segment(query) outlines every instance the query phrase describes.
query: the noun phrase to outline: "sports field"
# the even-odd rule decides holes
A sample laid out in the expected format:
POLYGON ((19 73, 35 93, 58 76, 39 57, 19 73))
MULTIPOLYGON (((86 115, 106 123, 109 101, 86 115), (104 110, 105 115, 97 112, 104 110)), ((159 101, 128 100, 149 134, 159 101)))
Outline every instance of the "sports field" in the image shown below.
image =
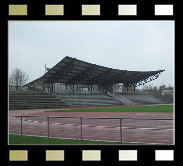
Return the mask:
POLYGON ((48 142, 48 144, 95 144, 95 140, 97 144, 113 144, 119 144, 122 139, 122 143, 155 144, 173 144, 173 135, 174 131, 173 120, 173 105, 147 105, 145 106, 126 106, 110 107, 76 108, 54 109, 26 110, 16 110, 8 112, 10 116, 9 121, 9 134, 13 134, 15 136, 10 136, 10 145, 17 142, 12 140, 17 138, 15 137, 20 137, 20 141, 23 137, 25 144, 30 144, 36 140, 41 144, 48 142), (21 117, 12 117, 16 115, 21 116, 19 115, 27 116, 22 118, 22 134, 25 136, 34 136, 34 138, 20 136, 21 132, 21 117), (118 118, 122 118, 122 122, 120 127, 120 119, 118 118), (164 120, 153 120, 158 118, 164 120), (42 137, 37 139, 35 136, 42 137), (149 119, 147 120, 141 120, 143 119, 149 119), (48 116, 49 118, 49 124, 48 121, 48 116))
POLYGON ((173 105, 156 105, 150 106, 146 105, 148 106, 136 106, 120 107, 104 108, 89 108, 85 109, 87 108, 77 109, 79 108, 71 109, 56 110, 53 112, 173 112, 173 105))

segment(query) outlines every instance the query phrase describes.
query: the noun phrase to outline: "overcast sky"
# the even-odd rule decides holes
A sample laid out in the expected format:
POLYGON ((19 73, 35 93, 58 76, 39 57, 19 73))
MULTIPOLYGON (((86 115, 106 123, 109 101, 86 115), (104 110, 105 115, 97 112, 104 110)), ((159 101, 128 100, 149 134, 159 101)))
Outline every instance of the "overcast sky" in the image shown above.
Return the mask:
POLYGON ((10 73, 14 68, 19 68, 28 73, 31 81, 43 75, 45 71, 44 67, 45 63, 49 68, 52 67, 66 56, 72 57, 95 64, 122 70, 152 71, 156 70, 165 69, 158 79, 149 83, 154 86, 158 86, 162 84, 169 85, 174 85, 174 23, 173 21, 9 21, 9 69, 10 73))

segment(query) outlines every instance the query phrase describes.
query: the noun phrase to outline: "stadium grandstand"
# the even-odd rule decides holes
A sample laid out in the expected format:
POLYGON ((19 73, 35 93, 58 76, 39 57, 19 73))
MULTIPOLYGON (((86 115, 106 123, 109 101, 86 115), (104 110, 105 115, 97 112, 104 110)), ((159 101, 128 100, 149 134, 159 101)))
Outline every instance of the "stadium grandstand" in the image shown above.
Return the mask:
POLYGON ((151 94, 139 95, 135 95, 135 88, 141 85, 143 85, 158 78, 161 73, 166 70, 148 71, 132 71, 115 69, 97 65, 82 61, 78 59, 67 56, 64 58, 52 68, 45 68, 45 74, 39 78, 30 82, 22 87, 20 92, 9 91, 9 109, 33 109, 34 107, 39 108, 50 108, 73 107, 98 106, 130 105, 147 104, 155 104, 172 103, 173 99, 172 94, 171 96, 163 95, 156 96, 151 94), (162 100, 165 96, 168 100, 162 100))

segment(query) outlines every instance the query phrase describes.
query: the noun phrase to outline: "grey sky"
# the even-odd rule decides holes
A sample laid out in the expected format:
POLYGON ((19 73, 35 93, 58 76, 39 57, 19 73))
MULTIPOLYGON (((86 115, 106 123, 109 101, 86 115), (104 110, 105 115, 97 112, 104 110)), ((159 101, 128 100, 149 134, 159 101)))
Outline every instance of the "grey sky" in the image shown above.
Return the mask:
POLYGON ((81 60, 100 65, 117 69, 128 70, 149 71, 154 70, 165 69, 165 73, 164 71, 157 80, 151 82, 149 83, 158 86, 162 84, 169 85, 174 85, 174 80, 173 74, 174 72, 174 21, 21 21, 9 21, 9 68, 10 72, 17 67, 28 73, 31 81, 43 75, 44 73, 44 64, 48 67, 52 67, 66 56, 75 57, 81 60))

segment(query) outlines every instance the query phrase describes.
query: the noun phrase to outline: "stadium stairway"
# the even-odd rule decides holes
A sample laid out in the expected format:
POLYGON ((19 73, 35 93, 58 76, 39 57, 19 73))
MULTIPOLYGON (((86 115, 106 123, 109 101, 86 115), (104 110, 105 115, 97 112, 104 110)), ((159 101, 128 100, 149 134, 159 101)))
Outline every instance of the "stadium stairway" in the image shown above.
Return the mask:
POLYGON ((63 100, 57 98, 53 95, 42 91, 30 91, 30 90, 28 91, 10 92, 9 95, 9 110, 14 110, 31 109, 42 109, 53 108, 57 108, 70 107, 70 106, 66 104, 63 100))
POLYGON ((134 105, 136 104, 132 101, 121 95, 117 93, 115 93, 107 92, 107 95, 112 97, 116 100, 122 103, 124 104, 122 105, 134 105))
POLYGON ((96 106, 107 106, 124 105, 118 101, 117 101, 111 97, 104 95, 96 95, 92 94, 94 95, 90 95, 74 94, 75 95, 71 94, 66 95, 66 94, 63 95, 59 94, 61 95, 56 95, 58 99, 59 97, 60 99, 65 101, 65 102, 73 107, 79 107, 96 106))

